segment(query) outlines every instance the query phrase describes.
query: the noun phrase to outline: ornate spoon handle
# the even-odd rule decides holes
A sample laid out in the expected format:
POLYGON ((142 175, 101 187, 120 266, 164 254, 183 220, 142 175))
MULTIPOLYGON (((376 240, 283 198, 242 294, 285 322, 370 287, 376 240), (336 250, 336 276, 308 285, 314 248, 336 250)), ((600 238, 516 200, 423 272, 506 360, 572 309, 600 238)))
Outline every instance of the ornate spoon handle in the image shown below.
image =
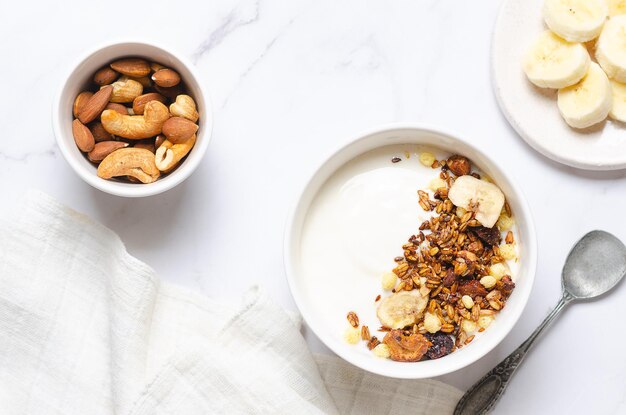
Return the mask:
POLYGON ((564 292, 558 304, 530 336, 515 350, 471 387, 463 396, 455 408, 454 415, 468 415, 485 414, 491 409, 503 394, 511 378, 533 344, 542 332, 560 313, 564 306, 575 298, 568 293, 564 292))

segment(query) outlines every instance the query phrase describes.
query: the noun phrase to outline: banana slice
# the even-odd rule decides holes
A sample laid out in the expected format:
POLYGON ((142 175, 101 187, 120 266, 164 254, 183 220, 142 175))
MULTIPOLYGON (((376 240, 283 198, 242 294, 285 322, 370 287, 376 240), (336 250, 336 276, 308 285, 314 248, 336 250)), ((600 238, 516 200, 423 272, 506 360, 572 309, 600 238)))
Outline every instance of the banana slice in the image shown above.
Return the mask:
POLYGON ((546 88, 554 88, 558 89, 575 84, 586 74, 590 63, 590 57, 588 51, 582 44, 569 42, 559 37, 547 29, 536 39, 526 54, 523 61, 523 68, 526 75, 531 82, 539 87, 546 88))
POLYGON ((623 122, 626 122, 626 84, 621 83, 611 80, 612 98, 612 107, 608 115, 613 119, 623 122))
POLYGON ((543 13, 544 19, 548 27, 558 35, 567 40, 573 42, 586 42, 595 38, 599 35, 605 22, 608 12, 608 6, 605 0, 547 0, 544 2, 543 13))
POLYGON ((568 125, 575 128, 587 128, 602 121, 607 117, 612 105, 612 95, 610 82, 603 70, 598 64, 592 62, 588 72, 580 82, 574 85, 559 90, 557 101, 559 110, 568 125))
POLYGON ((382 325, 394 329, 400 329, 416 323, 422 316, 424 310, 428 302, 428 298, 423 296, 415 289, 410 291, 401 291, 381 300, 377 310, 377 315, 382 325))
POLYGON ((623 14, 626 14, 626 0, 608 0, 609 14, 609 16, 615 16, 623 14))
POLYGON ((455 206, 468 210, 475 211, 475 218, 485 227, 490 228, 494 226, 499 217, 505 201, 503 193, 496 185, 476 178, 468 175, 457 178, 449 190, 448 197, 455 206))
POLYGON ((619 15, 611 18, 606 24, 596 45, 596 59, 606 73, 608 77, 616 80, 620 82, 626 83, 626 15, 619 15))

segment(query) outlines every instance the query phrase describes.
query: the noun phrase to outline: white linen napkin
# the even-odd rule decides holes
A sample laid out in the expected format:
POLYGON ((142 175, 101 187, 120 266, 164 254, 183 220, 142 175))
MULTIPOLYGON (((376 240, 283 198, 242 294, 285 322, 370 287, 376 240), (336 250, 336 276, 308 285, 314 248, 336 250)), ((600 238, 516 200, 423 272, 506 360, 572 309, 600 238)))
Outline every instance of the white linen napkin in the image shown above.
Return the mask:
POLYGON ((251 288, 238 309, 231 309, 201 295, 160 281, 150 267, 128 254, 119 238, 107 228, 37 192, 29 194, 17 217, 0 219, 0 399, 3 414, 127 414, 131 415, 212 414, 450 414, 461 394, 457 389, 436 381, 400 381, 366 373, 334 357, 311 355, 299 331, 300 319, 292 318, 257 288, 251 288))

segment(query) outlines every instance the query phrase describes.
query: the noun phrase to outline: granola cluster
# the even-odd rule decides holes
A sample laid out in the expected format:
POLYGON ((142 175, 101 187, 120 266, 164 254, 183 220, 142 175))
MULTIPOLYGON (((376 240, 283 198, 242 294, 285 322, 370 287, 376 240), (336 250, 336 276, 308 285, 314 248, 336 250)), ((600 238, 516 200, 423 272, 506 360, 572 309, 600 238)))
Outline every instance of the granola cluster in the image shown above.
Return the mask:
POLYGON ((420 160, 432 161, 431 167, 441 169, 432 198, 427 191, 418 190, 418 202, 423 210, 433 212, 432 217, 420 225, 417 233, 411 236, 402 247, 404 254, 395 258, 396 266, 392 271, 384 274, 382 280, 383 289, 390 290, 392 294, 381 301, 377 296, 378 315, 383 325, 379 330, 387 333, 381 343, 376 337, 364 338, 372 349, 386 346, 383 354, 380 350, 375 354, 398 361, 418 361, 425 358, 434 359, 442 357, 471 342, 477 332, 481 332, 489 326, 497 313, 504 307, 515 286, 505 260, 515 258, 514 234, 509 230, 514 222, 508 204, 504 204, 501 216, 492 228, 484 227, 476 218, 476 210, 473 205, 467 209, 456 207, 448 197, 448 192, 457 177, 469 174, 480 180, 480 175, 471 171, 471 163, 466 157, 455 155, 444 161, 436 161, 433 157, 420 155, 420 160), (409 292, 425 300, 421 311, 414 297, 412 303, 400 302, 398 295, 403 292, 409 292), (412 320, 406 320, 407 314, 412 320))

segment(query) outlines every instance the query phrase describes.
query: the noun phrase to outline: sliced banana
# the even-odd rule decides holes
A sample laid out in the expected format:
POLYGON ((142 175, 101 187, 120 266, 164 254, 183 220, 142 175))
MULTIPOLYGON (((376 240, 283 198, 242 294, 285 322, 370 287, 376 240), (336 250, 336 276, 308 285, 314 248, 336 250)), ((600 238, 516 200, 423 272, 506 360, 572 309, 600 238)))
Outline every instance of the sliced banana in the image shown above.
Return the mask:
POLYGON ((612 106, 609 115, 612 119, 617 120, 622 122, 626 122, 626 84, 620 83, 611 79, 612 99, 612 106))
POLYGON ((401 291, 381 300, 377 310, 377 315, 382 325, 394 329, 400 329, 416 323, 422 316, 424 310, 428 302, 428 298, 423 296, 415 289, 410 291, 401 291))
POLYGON ((505 202, 505 198, 502 192, 495 184, 480 180, 472 176, 467 175, 457 178, 449 190, 448 197, 455 206, 468 210, 475 211, 475 218, 484 226, 490 228, 494 226, 498 219, 505 202))
POLYGON ((609 16, 615 16, 623 14, 626 14, 626 0, 608 0, 609 14, 609 16))
POLYGON ((571 42, 586 42, 597 37, 600 33, 608 15, 608 6, 605 0, 545 0, 543 10, 544 19, 548 27, 559 36, 571 42))
POLYGON ((606 73, 608 77, 616 80, 620 82, 626 83, 626 15, 619 15, 611 18, 606 24, 596 44, 596 59, 606 73))
POLYGON ((575 128, 587 128, 602 121, 607 117, 612 105, 612 99, 611 86, 608 78, 600 66, 592 61, 588 72, 580 82, 574 85, 559 90, 557 101, 559 110, 568 125, 575 128))
POLYGON ((582 44, 569 42, 559 37, 547 29, 538 36, 525 55, 523 62, 523 68, 526 75, 531 82, 539 87, 546 88, 554 88, 558 89, 575 84, 586 74, 590 63, 590 57, 588 51, 582 44))

